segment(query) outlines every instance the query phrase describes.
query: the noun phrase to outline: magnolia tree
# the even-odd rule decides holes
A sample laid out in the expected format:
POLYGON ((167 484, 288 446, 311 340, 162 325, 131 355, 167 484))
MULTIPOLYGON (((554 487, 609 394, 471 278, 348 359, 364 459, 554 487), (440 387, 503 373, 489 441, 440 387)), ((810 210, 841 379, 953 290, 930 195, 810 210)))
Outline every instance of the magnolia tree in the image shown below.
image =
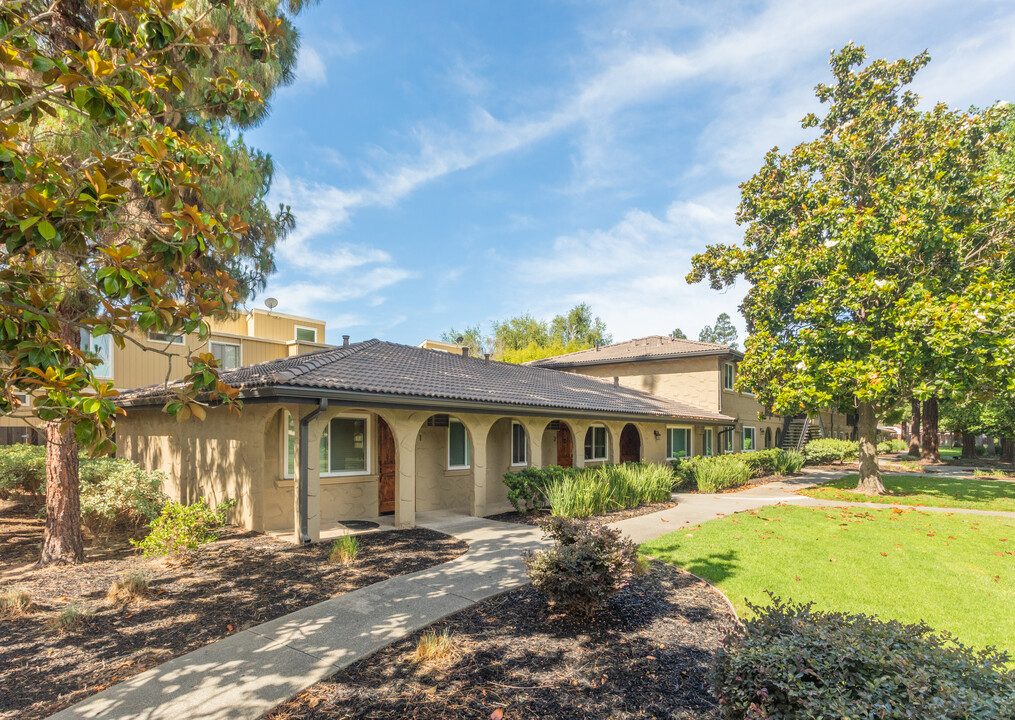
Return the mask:
MULTIPOLYGON (((294 52, 294 35, 275 3, 238 2, 183 3, 178 0, 86 0, 76 3, 27 1, 0 5, 0 173, 4 174, 0 194, 0 352, 3 356, 0 413, 28 413, 45 422, 47 445, 46 526, 40 563, 82 560, 77 464, 78 446, 97 454, 112 452, 111 432, 118 410, 112 385, 94 378, 98 358, 84 339, 109 335, 118 347, 135 340, 137 331, 208 334, 207 318, 227 315, 250 285, 237 271, 248 254, 263 268, 270 261, 255 244, 286 229, 289 219, 264 217, 264 208, 253 203, 255 218, 231 207, 227 199, 240 200, 230 186, 223 151, 234 161, 264 159, 226 141, 228 128, 263 116, 263 92, 270 79, 240 69, 239 60, 268 65, 278 61, 278 51, 294 52), (24 391, 34 396, 29 409, 18 398, 24 391)), ((202 417, 209 402, 238 406, 235 391, 220 382, 215 358, 205 352, 191 357, 185 384, 164 408, 179 419, 202 417)))
POLYGON ((977 113, 955 112, 942 105, 924 112, 907 86, 929 59, 926 54, 893 62, 877 60, 866 65, 864 48, 849 45, 831 56, 832 84, 816 86, 816 95, 827 107, 822 117, 808 115, 802 126, 819 130, 816 138, 785 153, 772 149, 758 173, 744 184, 737 219, 746 229, 742 246, 712 246, 694 259, 689 282, 708 280, 716 290, 733 284, 741 274, 752 285, 741 307, 750 333, 739 379, 776 412, 790 415, 830 408, 857 415, 860 444, 859 492, 884 493, 876 460, 876 432, 879 419, 910 398, 963 392, 989 364, 1000 361, 1010 349, 1003 316, 1012 305, 1011 240, 1012 184, 991 160, 1006 153, 1010 142, 1004 130, 1007 109, 999 105, 977 113))

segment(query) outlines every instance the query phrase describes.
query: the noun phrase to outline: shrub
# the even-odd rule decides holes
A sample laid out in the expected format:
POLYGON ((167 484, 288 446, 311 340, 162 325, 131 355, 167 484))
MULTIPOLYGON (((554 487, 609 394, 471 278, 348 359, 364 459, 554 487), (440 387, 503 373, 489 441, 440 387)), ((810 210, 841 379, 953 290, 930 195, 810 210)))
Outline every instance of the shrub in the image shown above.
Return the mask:
POLYGON ((766 450, 744 453, 743 458, 748 464, 752 470, 761 474, 766 474, 774 472, 775 463, 780 456, 784 451, 778 448, 771 448, 766 450))
POLYGON ((420 637, 417 643, 414 654, 414 660, 420 664, 446 665, 451 663, 461 655, 456 637, 448 627, 440 631, 431 629, 424 632, 420 637))
POLYGON ((799 452, 791 450, 792 451, 782 451, 775 461, 773 467, 773 472, 778 475, 784 476, 793 474, 799 471, 804 465, 806 460, 804 455, 799 452))
POLYGON ((702 459, 699 455, 693 457, 680 459, 671 461, 671 467, 674 474, 674 478, 673 491, 683 490, 685 491, 696 489, 697 485, 694 469, 698 461, 702 459))
POLYGON ((798 605, 774 599, 768 607, 749 606, 755 616, 745 622, 745 629, 730 636, 718 656, 710 682, 727 718, 881 718, 886 719, 933 718, 943 720, 963 718, 1011 718, 1015 705, 1015 672, 1005 667, 1008 655, 992 649, 975 651, 944 635, 937 635, 926 624, 907 624, 861 615, 813 611, 812 604, 798 605))
POLYGON ((125 604, 142 599, 149 593, 149 582, 147 574, 143 572, 135 572, 127 574, 112 582, 106 596, 108 602, 115 604, 125 604))
POLYGON ((549 466, 545 468, 525 468, 517 472, 505 473, 504 481, 508 488, 508 499, 516 510, 523 513, 546 506, 547 502, 545 492, 547 484, 571 474, 577 471, 557 466, 549 466))
POLYGON ((95 481, 81 483, 81 512, 83 524, 96 534, 107 533, 116 530, 133 531, 147 525, 157 518, 168 499, 160 490, 167 476, 161 471, 147 472, 131 461, 113 461, 99 472, 95 481))
POLYGON ((693 473, 699 492, 716 492, 741 486, 748 483, 752 474, 751 468, 744 458, 745 454, 740 453, 701 458, 693 465, 693 473))
POLYGON ((0 618, 5 619, 13 619, 33 612, 35 608, 30 595, 27 591, 19 588, 10 588, 0 594, 0 618))
POLYGON ((578 619, 591 618, 608 598, 627 583, 635 571, 638 559, 635 543, 621 537, 620 531, 598 524, 554 516, 539 525, 554 542, 554 546, 544 551, 523 553, 533 587, 549 598, 555 610, 578 619))
POLYGON ((46 474, 45 459, 45 447, 23 444, 14 444, 0 448, 0 496, 5 498, 14 495, 29 495, 41 498, 44 494, 46 474))
POLYGON ((151 524, 151 531, 145 538, 139 541, 131 539, 131 543, 140 548, 146 557, 171 555, 195 549, 201 544, 218 540, 217 530, 226 523, 226 513, 236 504, 236 500, 226 500, 212 509, 204 498, 200 498, 196 503, 188 506, 171 500, 165 504, 160 514, 151 524))
POLYGON ((891 439, 877 444, 877 450, 878 454, 890 454, 908 451, 908 444, 902 440, 896 439, 891 439))
POLYGON ((554 516, 573 518, 587 517, 614 509, 617 505, 613 501, 612 488, 605 473, 599 468, 588 468, 575 473, 570 473, 550 482, 545 489, 547 501, 554 516))
POLYGON ((91 617, 92 613, 78 604, 71 604, 55 616, 49 620, 49 624, 52 629, 59 631, 69 632, 78 629, 87 619, 91 617))
POLYGON ((856 459, 859 451, 857 442, 827 438, 810 440, 805 446, 803 451, 807 464, 816 465, 823 465, 843 462, 856 459))
POLYGON ((346 535, 333 541, 331 551, 329 557, 329 562, 333 564, 350 565, 355 561, 359 554, 360 546, 358 539, 354 536, 350 535, 346 535))

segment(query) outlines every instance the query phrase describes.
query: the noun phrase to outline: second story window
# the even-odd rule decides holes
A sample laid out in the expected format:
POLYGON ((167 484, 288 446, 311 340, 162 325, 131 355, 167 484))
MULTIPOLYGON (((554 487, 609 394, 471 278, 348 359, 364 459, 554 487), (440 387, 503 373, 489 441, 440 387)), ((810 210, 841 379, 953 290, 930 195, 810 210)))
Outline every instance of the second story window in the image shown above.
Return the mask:
POLYGON ((231 343, 215 342, 210 342, 210 350, 219 362, 220 369, 225 370, 235 369, 240 366, 240 345, 231 343))
POLYGON ((317 332, 316 328, 300 326, 295 326, 295 340, 301 342, 306 342, 317 343, 317 332))
POLYGON ((97 365, 92 365, 92 372, 96 378, 112 379, 113 375, 112 356, 112 336, 108 334, 94 336, 87 329, 80 329, 80 348, 90 354, 99 358, 101 362, 97 365))
POLYGON ((724 389, 732 391, 734 389, 735 377, 735 366, 731 363, 726 363, 724 366, 724 389))
POLYGON ((167 344, 184 344, 184 335, 172 335, 153 331, 148 333, 149 340, 160 343, 167 344))

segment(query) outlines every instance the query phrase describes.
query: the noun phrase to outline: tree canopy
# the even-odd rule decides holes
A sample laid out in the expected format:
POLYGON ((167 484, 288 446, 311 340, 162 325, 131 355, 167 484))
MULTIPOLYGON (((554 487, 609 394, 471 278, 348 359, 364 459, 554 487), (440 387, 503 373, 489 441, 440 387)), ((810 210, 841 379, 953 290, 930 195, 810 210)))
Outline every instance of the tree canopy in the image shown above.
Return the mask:
POLYGON ((866 62, 865 49, 851 44, 830 57, 834 83, 817 85, 816 96, 829 107, 822 117, 808 115, 802 126, 818 129, 818 137, 783 154, 777 147, 767 154, 762 169, 743 185, 737 221, 747 228, 742 246, 710 246, 694 259, 689 282, 709 281, 714 289, 730 286, 741 274, 752 284, 741 307, 750 332, 739 379, 757 390, 759 401, 783 415, 828 408, 858 413, 861 444, 860 489, 882 493, 874 447, 877 420, 900 403, 941 390, 962 394, 987 368, 1007 362, 1012 350, 1009 313, 1013 307, 1012 182, 994 160, 1007 154, 1011 141, 1004 129, 1009 110, 1003 104, 979 111, 954 111, 941 104, 926 112, 918 108, 918 95, 905 88, 930 59, 925 53, 908 60, 866 62))
POLYGON ((726 345, 734 349, 738 349, 737 339, 738 335, 737 331, 730 317, 727 313, 721 313, 717 318, 715 324, 711 326, 707 325, 700 331, 698 340, 702 342, 716 343, 726 345))

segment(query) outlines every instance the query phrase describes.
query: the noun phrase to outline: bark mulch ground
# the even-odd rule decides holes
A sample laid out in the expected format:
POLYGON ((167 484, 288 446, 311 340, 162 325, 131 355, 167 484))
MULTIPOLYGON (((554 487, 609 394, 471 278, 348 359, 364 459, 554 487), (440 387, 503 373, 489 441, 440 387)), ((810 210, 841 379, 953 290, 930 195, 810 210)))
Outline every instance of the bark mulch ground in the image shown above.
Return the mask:
POLYGON ((704 583, 669 566, 654 562, 649 574, 634 581, 614 597, 593 625, 573 625, 551 615, 545 599, 528 585, 449 616, 429 629, 451 631, 457 655, 442 664, 418 665, 412 657, 421 632, 400 641, 304 691, 269 714, 271 720, 333 720, 349 718, 435 720, 439 718, 526 718, 593 719, 674 718, 703 720, 719 717, 716 702, 705 681, 724 633, 734 627, 735 619, 723 597, 704 583))
MULTIPOLYGON (((621 509, 593 516, 589 519, 604 523, 608 523, 662 511, 677 506, 676 502, 663 502, 661 503, 646 503, 633 508, 621 509)), ((519 524, 536 525, 542 520, 549 518, 551 514, 550 509, 540 509, 524 513, 512 511, 489 516, 485 519, 519 524)))
POLYGON ((35 562, 43 525, 31 513, 5 502, 0 508, 0 592, 14 586, 29 592, 38 609, 31 614, 13 619, 0 619, 0 717, 27 720, 45 717, 100 690, 165 661, 246 628, 370 584, 449 561, 467 551, 466 543, 430 530, 385 531, 360 535, 360 555, 351 567, 328 564, 329 545, 300 547, 266 536, 227 528, 219 541, 201 547, 188 559, 180 561, 141 557, 128 547, 90 548, 89 561, 81 565, 36 569, 30 565, 11 568, 14 563, 35 562), (149 596, 124 606, 110 604, 105 596, 112 581, 132 572, 144 572, 149 580, 149 596), (50 628, 53 617, 73 603, 92 613, 77 631, 59 632, 50 628))

